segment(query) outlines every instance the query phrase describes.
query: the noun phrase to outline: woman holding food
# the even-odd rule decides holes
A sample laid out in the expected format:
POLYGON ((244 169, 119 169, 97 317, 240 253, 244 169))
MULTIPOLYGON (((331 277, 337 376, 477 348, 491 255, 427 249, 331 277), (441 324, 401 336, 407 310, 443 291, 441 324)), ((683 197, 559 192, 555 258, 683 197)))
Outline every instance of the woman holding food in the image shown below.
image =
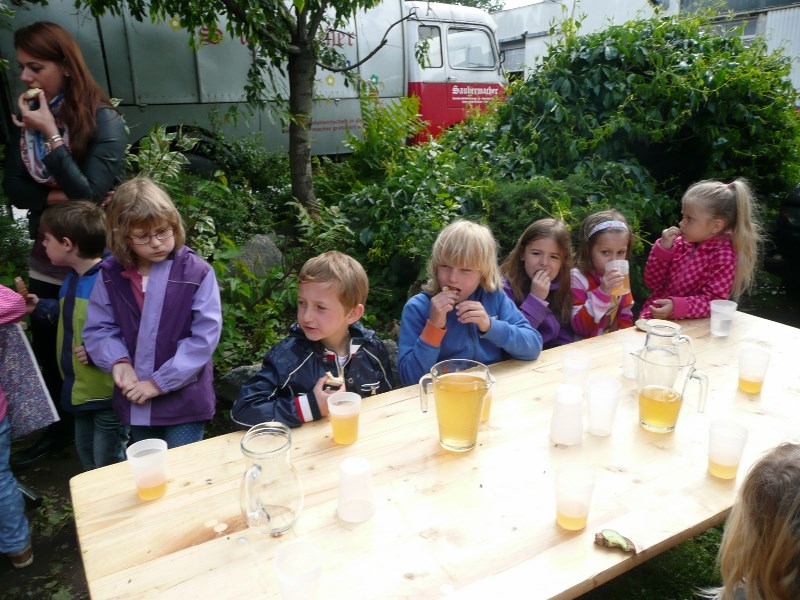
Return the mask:
MULTIPOLYGON (((82 199, 101 204, 109 198, 115 185, 123 179, 127 139, 123 119, 92 77, 74 38, 59 25, 47 22, 37 22, 17 30, 14 38, 21 80, 27 89, 18 97, 19 114, 11 117, 17 128, 18 139, 12 138, 6 152, 4 191, 15 207, 28 210, 29 233, 35 241, 29 261, 29 290, 41 298, 57 298, 60 286, 66 275, 66 270, 52 265, 45 251, 42 232, 38 231, 39 218, 48 207, 59 202, 82 199)), ((56 360, 56 328, 32 325, 33 348, 41 367, 50 393, 55 399, 60 395, 61 381, 56 360)), ((33 447, 16 455, 15 466, 26 466, 51 451, 58 450, 71 441, 72 423, 64 423, 62 414, 62 421, 33 447)))

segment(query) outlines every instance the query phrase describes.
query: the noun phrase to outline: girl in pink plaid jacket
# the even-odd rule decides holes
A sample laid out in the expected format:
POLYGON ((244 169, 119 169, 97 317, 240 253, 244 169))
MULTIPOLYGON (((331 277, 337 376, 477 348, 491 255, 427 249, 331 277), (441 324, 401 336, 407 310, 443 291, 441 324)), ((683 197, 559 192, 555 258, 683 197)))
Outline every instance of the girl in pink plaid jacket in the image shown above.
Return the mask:
POLYGON ((677 319, 709 317, 710 302, 715 299, 737 298, 752 286, 761 232, 754 215, 752 191, 746 180, 739 178, 728 184, 712 180, 701 181, 690 186, 682 198, 682 219, 678 225, 665 229, 649 255, 644 274, 645 285, 653 292, 642 307, 641 318, 677 319))

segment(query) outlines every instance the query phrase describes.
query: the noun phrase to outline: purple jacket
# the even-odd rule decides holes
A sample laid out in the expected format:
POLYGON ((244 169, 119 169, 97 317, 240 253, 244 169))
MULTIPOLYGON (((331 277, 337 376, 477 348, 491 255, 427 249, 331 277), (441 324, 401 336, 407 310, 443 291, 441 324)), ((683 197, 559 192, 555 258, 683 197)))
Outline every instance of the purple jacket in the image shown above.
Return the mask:
MULTIPOLYGON (((562 324, 550 309, 548 302, 540 299, 532 294, 528 294, 521 304, 517 304, 512 287, 507 278, 503 278, 503 288, 506 294, 517 306, 528 321, 541 335, 543 342, 543 350, 567 344, 576 340, 569 322, 562 324)), ((558 282, 551 283, 551 291, 558 288, 558 282)))
POLYGON ((135 298, 129 281, 123 274, 123 267, 113 258, 103 261, 101 275, 96 282, 90 298, 87 320, 83 335, 85 347, 93 362, 103 370, 110 371, 115 363, 125 359, 129 360, 140 380, 152 379, 163 394, 141 405, 131 403, 122 394, 120 389, 115 387, 111 405, 123 423, 138 426, 164 426, 208 420, 214 415, 215 403, 212 356, 219 340, 222 319, 219 292, 213 268, 185 246, 174 252, 167 260, 152 265, 141 311, 135 298))

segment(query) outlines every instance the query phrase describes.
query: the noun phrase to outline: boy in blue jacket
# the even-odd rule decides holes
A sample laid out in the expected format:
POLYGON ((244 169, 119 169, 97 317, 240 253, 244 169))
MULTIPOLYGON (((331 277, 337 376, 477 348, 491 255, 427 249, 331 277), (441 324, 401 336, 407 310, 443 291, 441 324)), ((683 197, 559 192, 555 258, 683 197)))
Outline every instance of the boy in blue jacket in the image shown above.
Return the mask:
POLYGON ((43 213, 40 224, 45 237, 44 244, 48 256, 54 265, 71 267, 70 272, 61 287, 58 299, 40 299, 34 295, 30 295, 35 305, 32 318, 57 323, 57 359, 63 379, 60 401, 62 408, 74 414, 76 449, 84 469, 88 470, 125 460, 125 451, 129 438, 129 428, 121 423, 111 407, 111 397, 114 386, 112 376, 91 365, 83 345, 83 330, 86 318, 89 297, 94 286, 104 251, 106 238, 106 219, 102 209, 89 201, 68 201, 51 207, 43 213))
POLYGON ((244 428, 267 421, 280 421, 293 428, 328 415, 327 397, 336 391, 358 392, 362 397, 392 390, 393 379, 387 350, 374 332, 365 328, 358 322, 363 314, 369 286, 367 275, 360 263, 343 253, 331 251, 306 261, 299 274, 297 309, 297 322, 291 327, 289 336, 270 349, 264 357, 261 370, 242 387, 231 412, 233 422, 244 428))

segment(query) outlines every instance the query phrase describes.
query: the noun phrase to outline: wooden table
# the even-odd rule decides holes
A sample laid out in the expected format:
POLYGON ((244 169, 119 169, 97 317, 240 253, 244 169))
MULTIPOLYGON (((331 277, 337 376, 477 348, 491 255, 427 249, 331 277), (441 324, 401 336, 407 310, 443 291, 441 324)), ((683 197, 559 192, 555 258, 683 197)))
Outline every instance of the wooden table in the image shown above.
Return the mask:
POLYGON ((581 446, 553 446, 548 433, 556 386, 561 381, 561 348, 546 351, 534 362, 509 361, 490 367, 497 379, 490 422, 481 427, 478 448, 462 455, 440 449, 434 412, 420 413, 417 387, 402 388, 365 401, 358 442, 342 448, 334 445, 326 419, 293 431, 292 457, 305 487, 305 508, 296 526, 281 538, 267 537, 245 527, 239 505, 239 483, 245 467, 239 446, 242 433, 233 433, 169 451, 170 485, 165 497, 149 503, 138 501, 128 466, 123 463, 75 476, 71 484, 76 523, 88 583, 92 598, 254 598, 279 596, 272 560, 279 546, 301 538, 320 546, 325 556, 322 578, 323 598, 484 598, 489 597, 574 598, 725 519, 746 470, 767 449, 800 435, 800 330, 738 312, 731 337, 711 338, 707 319, 680 323, 693 339, 699 368, 710 376, 709 397, 705 413, 697 414, 693 398, 685 403, 674 434, 654 434, 639 427, 634 381, 621 377, 622 339, 646 334, 630 329, 570 345, 593 353, 592 377, 620 377, 624 386, 613 433, 608 438, 585 434, 581 446), (553 470, 572 460, 590 464, 597 474, 588 527, 579 533, 562 530, 554 522, 553 470), (364 456, 372 463, 377 505, 375 517, 362 524, 346 524, 335 516, 339 463, 347 456, 364 456), (730 414, 748 424, 750 434, 738 480, 723 481, 706 474, 707 431, 710 419, 730 414), (750 396, 737 391, 737 351, 743 339, 769 340, 774 351, 762 395, 750 396), (593 545, 594 533, 608 526, 631 538, 640 550, 635 556, 593 545))

